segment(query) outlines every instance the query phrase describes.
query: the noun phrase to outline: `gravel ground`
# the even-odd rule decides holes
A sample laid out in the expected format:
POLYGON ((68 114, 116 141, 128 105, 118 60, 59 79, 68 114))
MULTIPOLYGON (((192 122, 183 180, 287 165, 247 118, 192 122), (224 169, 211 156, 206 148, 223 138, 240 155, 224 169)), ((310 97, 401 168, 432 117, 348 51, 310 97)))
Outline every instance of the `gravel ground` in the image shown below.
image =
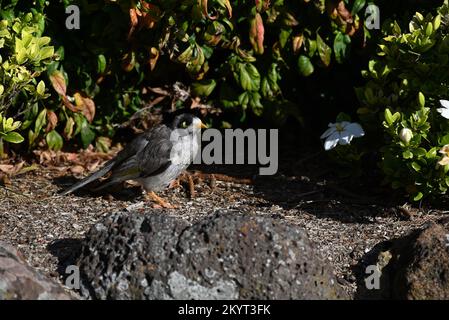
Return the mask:
MULTIPOLYGON (((235 209, 257 215, 267 215, 305 228, 324 256, 335 269, 338 280, 351 295, 355 292, 358 273, 356 267, 363 257, 367 253, 378 243, 397 237, 430 221, 434 221, 444 216, 444 212, 436 210, 411 208, 397 210, 394 206, 383 204, 371 204, 362 199, 350 199, 340 194, 352 194, 345 191, 325 188, 325 182, 311 183, 310 179, 303 176, 278 176, 255 180, 249 185, 246 180, 232 179, 225 181, 218 179, 196 179, 194 198, 189 196, 188 188, 184 187, 169 189, 159 194, 179 208, 166 210, 166 214, 175 215, 192 222, 211 214, 218 209, 235 209)), ((138 187, 129 187, 112 196, 95 196, 91 194, 62 196, 53 195, 63 187, 74 181, 67 170, 43 167, 15 177, 7 187, 0 187, 0 240, 17 246, 32 266, 53 278, 60 279, 58 271, 58 256, 61 257, 61 248, 65 246, 65 250, 72 250, 87 231, 95 222, 113 211, 123 209, 142 211, 151 204, 144 200, 138 187)))

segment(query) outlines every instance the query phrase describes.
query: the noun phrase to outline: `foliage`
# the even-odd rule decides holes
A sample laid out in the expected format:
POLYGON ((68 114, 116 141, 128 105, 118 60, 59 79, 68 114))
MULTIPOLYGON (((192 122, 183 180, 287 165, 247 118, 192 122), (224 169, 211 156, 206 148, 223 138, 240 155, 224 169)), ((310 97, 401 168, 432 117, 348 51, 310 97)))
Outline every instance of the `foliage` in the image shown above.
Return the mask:
POLYGON ((61 149, 65 141, 77 138, 84 148, 95 141, 100 144, 102 134, 112 136, 119 127, 155 97, 149 88, 172 84, 180 80, 189 86, 193 95, 221 108, 241 111, 240 120, 244 120, 248 109, 256 116, 264 115, 279 124, 290 114, 301 120, 301 112, 295 98, 296 88, 292 84, 336 63, 342 63, 350 56, 352 43, 355 38, 358 47, 363 47, 369 35, 360 18, 367 4, 366 0, 344 1, 305 0, 297 1, 278 0, 232 1, 228 0, 138 1, 83 1, 79 0, 35 1, 31 7, 28 1, 15 0, 2 2, 2 15, 5 21, 0 38, 7 50, 0 49, 4 60, 14 60, 14 72, 7 76, 22 79, 20 89, 7 82, 3 99, 9 99, 19 92, 22 97, 5 110, 6 114, 24 120, 20 131, 25 131, 29 146, 33 147, 43 139, 51 149, 61 149), (76 4, 81 10, 81 28, 76 30, 65 29, 66 18, 65 7, 76 4), (36 79, 45 69, 48 76, 39 83, 36 79), (45 82, 55 89, 47 92, 45 82))
POLYGON ((449 121, 436 111, 440 106, 439 100, 449 98, 449 76, 447 72, 449 65, 449 8, 447 2, 435 13, 424 16, 417 12, 406 28, 401 28, 398 22, 391 22, 384 27, 385 36, 379 45, 378 55, 369 61, 369 68, 362 73, 368 80, 365 86, 357 89, 357 93, 361 106, 358 112, 368 135, 373 136, 371 149, 381 149, 381 166, 387 181, 395 188, 403 188, 416 202, 426 196, 446 193, 449 186, 448 165, 441 165, 442 152, 438 152, 444 145, 449 144, 449 121))
POLYGON ((346 1, 304 0, 300 1, 275 0, 235 1, 226 0, 202 1, 140 1, 135 9, 130 9, 131 25, 128 38, 135 44, 125 57, 126 69, 131 71, 139 62, 141 69, 143 65, 151 78, 157 77, 159 72, 174 62, 181 64, 190 78, 193 94, 225 108, 236 108, 242 110, 242 121, 248 109, 257 116, 265 114, 275 120, 283 120, 289 113, 299 118, 300 112, 298 106, 287 98, 289 91, 295 90, 292 85, 303 77, 307 77, 316 72, 317 68, 328 68, 334 60, 338 63, 345 61, 350 54, 352 38, 359 38, 358 46, 363 47, 369 34, 359 17, 366 5, 366 0, 346 1))
POLYGON ((21 122, 16 121, 12 118, 8 118, 4 117, 0 113, 0 158, 5 158, 4 145, 4 141, 15 144, 23 142, 24 138, 20 134, 15 131, 21 126, 21 122))
POLYGON ((38 81, 39 75, 44 72, 54 56, 54 48, 49 45, 50 37, 42 36, 44 29, 44 19, 43 15, 35 12, 21 13, 16 17, 3 10, 0 25, 0 114, 4 112, 0 133, 0 155, 4 157, 3 142, 20 143, 24 138, 14 130, 19 129, 20 123, 12 118, 6 118, 7 114, 17 115, 24 114, 26 120, 21 129, 23 130, 33 122, 32 110, 38 109, 43 100, 49 96, 46 92, 45 84, 42 80, 38 81))

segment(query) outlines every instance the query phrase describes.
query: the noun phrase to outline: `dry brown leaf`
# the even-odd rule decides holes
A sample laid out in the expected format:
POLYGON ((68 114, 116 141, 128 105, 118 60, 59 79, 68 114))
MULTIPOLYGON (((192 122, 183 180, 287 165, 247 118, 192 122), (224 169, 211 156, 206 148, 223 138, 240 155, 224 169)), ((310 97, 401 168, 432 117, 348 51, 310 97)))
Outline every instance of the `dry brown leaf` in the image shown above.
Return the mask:
POLYGON ((0 171, 9 175, 13 174, 15 172, 14 167, 14 165, 6 164, 0 164, 0 171))
POLYGON ((9 176, 13 176, 21 174, 35 169, 36 167, 33 165, 26 167, 24 161, 22 161, 16 164, 0 164, 0 174, 5 174, 9 176))
POLYGON ((72 167, 71 166, 70 170, 72 173, 77 174, 82 174, 85 170, 86 169, 82 166, 80 165, 76 165, 72 167))
POLYGON ((91 164, 90 163, 87 167, 87 170, 91 172, 96 170, 100 164, 101 162, 100 160, 96 160, 96 161, 91 164))

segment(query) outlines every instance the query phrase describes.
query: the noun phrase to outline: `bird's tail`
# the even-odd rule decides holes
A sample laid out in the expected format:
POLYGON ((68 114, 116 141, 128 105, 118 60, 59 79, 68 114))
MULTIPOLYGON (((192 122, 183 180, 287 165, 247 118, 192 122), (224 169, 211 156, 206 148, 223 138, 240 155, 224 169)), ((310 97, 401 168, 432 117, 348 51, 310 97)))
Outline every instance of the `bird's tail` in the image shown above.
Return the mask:
POLYGON ((91 175, 87 177, 76 183, 59 194, 62 195, 66 195, 73 192, 98 179, 102 177, 108 173, 114 166, 116 161, 112 160, 108 162, 107 162, 104 167, 91 175))

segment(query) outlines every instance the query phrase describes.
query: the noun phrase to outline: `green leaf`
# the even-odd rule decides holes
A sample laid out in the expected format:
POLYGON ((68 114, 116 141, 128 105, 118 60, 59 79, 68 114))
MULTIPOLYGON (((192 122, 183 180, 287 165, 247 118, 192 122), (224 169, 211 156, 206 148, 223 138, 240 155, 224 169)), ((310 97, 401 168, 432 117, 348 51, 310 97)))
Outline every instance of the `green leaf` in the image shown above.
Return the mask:
POLYGON ((426 156, 427 153, 426 149, 422 148, 415 148, 417 149, 413 150, 413 154, 418 158, 426 156))
POLYGON ((357 14, 365 5, 366 4, 366 0, 356 0, 352 8, 351 13, 353 16, 357 14))
POLYGON ((337 62, 342 63, 349 55, 350 51, 351 37, 343 33, 339 31, 335 37, 333 46, 334 50, 334 54, 337 62))
POLYGON ((54 47, 53 46, 49 46, 42 48, 39 53, 40 59, 40 60, 44 60, 50 58, 54 55, 54 47))
POLYGON ((46 136, 46 141, 49 148, 56 151, 61 149, 63 145, 63 139, 59 133, 57 131, 53 130, 49 132, 48 132, 46 136))
POLYGON ((95 134, 91 129, 89 124, 86 118, 84 116, 81 124, 80 133, 82 143, 84 148, 87 148, 95 138, 95 134))
POLYGON ((204 80, 197 82, 196 82, 191 85, 193 95, 196 96, 208 97, 213 91, 215 89, 217 82, 213 79, 206 79, 208 80, 204 80))
POLYGON ((252 92, 249 100, 249 104, 253 112, 256 116, 261 116, 263 112, 263 106, 261 103, 261 97, 259 93, 257 92, 252 92))
POLYGON ((20 143, 24 141, 24 139, 19 133, 15 132, 10 132, 5 135, 2 136, 3 140, 7 141, 8 142, 16 144, 20 143))
POLYGON ((286 44, 288 39, 289 38, 292 31, 292 29, 286 29, 282 28, 279 34, 279 41, 281 48, 285 47, 286 44))
POLYGON ((399 112, 397 112, 393 114, 391 112, 387 107, 384 112, 384 116, 387 123, 390 126, 400 119, 401 115, 399 112))
POLYGON ((421 92, 419 92, 418 97, 418 102, 420 107, 423 108, 425 107, 425 97, 423 93, 421 92))
POLYGON ((387 123, 387 124, 391 126, 393 123, 393 117, 391 112, 387 107, 384 112, 384 117, 387 123))
POLYGON ((36 134, 39 134, 42 128, 45 124, 46 120, 47 110, 44 108, 39 114, 36 120, 35 125, 35 130, 34 130, 36 134))
POLYGON ((308 76, 309 76, 314 72, 314 68, 313 65, 308 57, 304 55, 300 55, 298 59, 298 69, 301 74, 307 77, 308 76))
POLYGON ((414 170, 418 172, 421 171, 421 166, 416 162, 412 162, 411 165, 414 170))
POLYGON ((260 87, 260 75, 256 67, 250 63, 240 63, 239 66, 239 81, 242 88, 246 91, 258 91, 260 87))
POLYGON ((422 192, 420 192, 416 194, 413 199, 414 201, 418 201, 422 199, 423 197, 423 196, 422 192))
POLYGON ((317 36, 317 42, 318 52, 321 60, 325 66, 329 66, 331 59, 332 50, 325 42, 318 33, 317 36))
POLYGON ((41 80, 38 84, 36 88, 36 93, 37 91, 38 95, 44 95, 45 91, 45 83, 41 80))
POLYGON ((402 154, 404 159, 409 159, 413 158, 413 153, 409 150, 407 150, 402 153, 404 154, 402 154))
POLYGON ((307 38, 307 40, 305 44, 305 49, 307 53, 310 58, 313 57, 317 49, 317 43, 316 41, 309 38, 307 38))
POLYGON ((97 72, 100 74, 104 72, 106 68, 106 59, 104 55, 103 54, 99 54, 97 58, 97 72))
POLYGON ((449 134, 447 134, 445 135, 439 139, 439 144, 444 145, 449 144, 449 134))
POLYGON ((243 92, 243 93, 239 95, 238 100, 239 105, 243 108, 246 109, 249 102, 249 93, 247 92, 243 92))

